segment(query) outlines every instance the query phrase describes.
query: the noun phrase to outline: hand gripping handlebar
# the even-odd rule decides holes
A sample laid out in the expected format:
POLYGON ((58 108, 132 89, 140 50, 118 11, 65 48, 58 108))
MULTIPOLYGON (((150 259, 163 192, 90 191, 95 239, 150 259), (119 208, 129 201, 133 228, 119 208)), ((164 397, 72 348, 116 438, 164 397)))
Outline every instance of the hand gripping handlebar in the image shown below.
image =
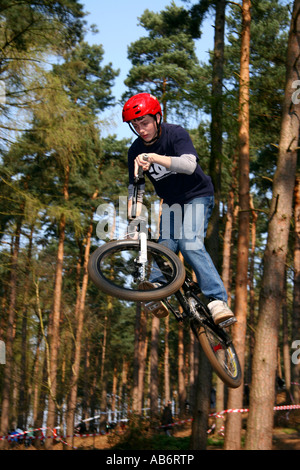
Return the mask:
MULTIPOLYGON (((135 177, 135 182, 136 182, 143 177, 143 170, 142 166, 139 166, 138 173, 137 177, 135 177)), ((144 162, 145 161, 148 161, 148 156, 146 153, 143 157, 144 162)))

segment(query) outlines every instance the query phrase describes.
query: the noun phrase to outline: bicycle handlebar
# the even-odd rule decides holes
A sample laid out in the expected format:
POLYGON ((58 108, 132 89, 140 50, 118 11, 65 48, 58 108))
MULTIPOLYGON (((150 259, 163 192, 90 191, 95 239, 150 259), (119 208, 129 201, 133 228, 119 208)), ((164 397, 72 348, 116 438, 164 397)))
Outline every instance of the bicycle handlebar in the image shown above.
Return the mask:
MULTIPOLYGON (((134 190, 133 197, 132 201, 131 218, 135 219, 136 218, 137 202, 137 196, 138 192, 137 188, 137 184, 140 179, 143 178, 143 174, 144 172, 142 166, 139 166, 138 170, 138 174, 134 179, 134 190)), ((143 158, 146 161, 148 161, 148 155, 144 155, 143 158)))

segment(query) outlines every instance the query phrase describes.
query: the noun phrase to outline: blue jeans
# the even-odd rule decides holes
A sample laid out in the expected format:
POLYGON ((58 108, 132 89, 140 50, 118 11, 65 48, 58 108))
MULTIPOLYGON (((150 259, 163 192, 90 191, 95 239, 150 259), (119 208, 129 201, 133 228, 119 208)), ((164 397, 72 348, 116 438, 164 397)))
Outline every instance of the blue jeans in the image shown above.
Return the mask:
POLYGON ((209 219, 211 215, 214 205, 214 196, 196 198, 189 203, 182 206, 174 204, 172 207, 163 204, 161 217, 159 242, 170 249, 177 254, 181 252, 186 262, 191 266, 194 271, 201 290, 207 298, 217 299, 227 302, 227 292, 210 256, 206 250, 204 243, 209 219))

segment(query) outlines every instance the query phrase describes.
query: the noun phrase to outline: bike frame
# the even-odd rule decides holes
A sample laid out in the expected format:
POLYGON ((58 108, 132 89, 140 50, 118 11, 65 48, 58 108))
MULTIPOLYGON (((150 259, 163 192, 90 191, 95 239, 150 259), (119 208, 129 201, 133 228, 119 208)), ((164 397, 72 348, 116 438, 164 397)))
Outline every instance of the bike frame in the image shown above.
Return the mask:
MULTIPOLYGON (((233 342, 225 330, 213 322, 211 315, 205 304, 201 301, 197 295, 201 293, 201 289, 186 277, 186 279, 182 287, 182 291, 179 290, 173 294, 177 299, 183 310, 183 314, 173 308, 168 299, 163 299, 164 302, 175 317, 178 322, 182 322, 187 317, 190 319, 196 318, 199 323, 203 325, 206 324, 214 331, 217 333, 227 346, 233 342), (200 307, 202 315, 193 313, 189 301, 190 297, 194 299, 200 307)), ((137 225, 138 237, 140 246, 139 253, 139 257, 136 261, 140 269, 145 272, 147 260, 147 236, 146 229, 143 230, 141 226, 144 221, 141 217, 139 224, 138 222, 137 225)), ((132 207, 132 219, 140 220, 136 217, 137 203, 137 184, 143 173, 141 166, 139 169, 139 173, 135 180, 132 207)))
POLYGON ((206 325, 210 327, 224 342, 226 346, 230 345, 232 341, 230 337, 224 329, 219 326, 215 324, 208 309, 204 303, 200 300, 197 294, 202 293, 201 292, 198 286, 194 286, 192 280, 191 282, 187 277, 182 287, 183 293, 180 290, 174 294, 173 294, 176 298, 181 306, 183 310, 183 314, 175 310, 167 299, 164 299, 164 302, 168 307, 175 317, 177 321, 181 322, 186 318, 193 319, 195 318, 202 326, 206 325), (192 309, 189 303, 189 299, 193 298, 195 300, 198 306, 201 310, 201 313, 195 314, 192 309))
MULTIPOLYGON (((182 308, 183 312, 181 314, 179 311, 174 309, 170 302, 165 298, 163 300, 178 322, 182 322, 186 318, 192 319, 196 318, 201 325, 208 325, 217 334, 218 334, 227 346, 232 343, 232 341, 228 334, 223 329, 215 324, 208 309, 205 304, 201 301, 197 295, 201 293, 200 288, 187 277, 186 278, 182 286, 182 290, 179 290, 173 294, 182 308), (195 315, 192 310, 189 303, 189 298, 193 298, 197 303, 201 310, 201 315, 199 314, 195 315)), ((137 227, 139 243, 139 256, 136 260, 138 267, 144 272, 145 272, 147 260, 147 236, 146 231, 142 229, 141 224, 145 221, 141 218, 139 223, 137 223, 137 227)), ((132 219, 136 218, 137 196, 137 186, 135 183, 134 187, 132 211, 132 219)))

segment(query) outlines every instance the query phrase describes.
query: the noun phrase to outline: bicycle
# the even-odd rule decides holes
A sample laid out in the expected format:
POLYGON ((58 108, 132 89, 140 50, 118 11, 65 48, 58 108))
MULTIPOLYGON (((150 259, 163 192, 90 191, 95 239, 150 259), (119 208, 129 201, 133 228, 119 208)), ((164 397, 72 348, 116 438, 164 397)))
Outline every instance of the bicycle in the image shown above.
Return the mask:
MULTIPOLYGON (((227 328, 236 321, 235 317, 218 325, 214 323, 211 313, 204 302, 199 297, 201 291, 198 285, 188 275, 183 263, 176 254, 163 245, 148 239, 143 220, 136 219, 138 239, 124 239, 109 242, 98 248, 91 255, 88 267, 90 277, 97 287, 108 294, 127 301, 144 302, 162 300, 179 323, 188 319, 192 330, 199 342, 213 369, 220 378, 228 387, 235 388, 239 387, 242 381, 242 375, 239 360, 227 328), (158 286, 151 281, 156 273, 164 276, 164 283, 158 286), (182 309, 176 311, 169 300, 170 296, 175 296, 182 309), (146 290, 141 290, 141 285, 145 285, 145 281, 150 282, 146 290)), ((137 183, 141 173, 135 180, 132 213, 134 219, 137 203, 137 183)))

